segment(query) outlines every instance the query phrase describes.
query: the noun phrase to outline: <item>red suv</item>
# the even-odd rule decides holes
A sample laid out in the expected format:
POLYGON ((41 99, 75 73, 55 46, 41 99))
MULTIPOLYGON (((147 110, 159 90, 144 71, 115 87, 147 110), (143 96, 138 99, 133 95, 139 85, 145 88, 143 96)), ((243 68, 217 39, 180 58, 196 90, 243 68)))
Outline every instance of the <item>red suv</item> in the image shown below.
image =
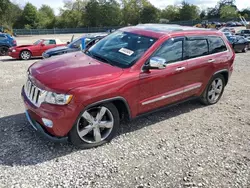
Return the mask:
POLYGON ((121 29, 111 34, 103 39, 86 51, 67 54, 55 58, 39 61, 28 68, 28 79, 22 90, 22 95, 25 105, 27 118, 33 127, 47 137, 55 141, 68 141, 83 148, 88 148, 101 145, 109 141, 116 135, 121 119, 125 118, 132 119, 136 117, 173 104, 190 99, 199 98, 204 104, 209 105, 217 103, 221 97, 225 87, 233 70, 235 55, 225 36, 219 31, 215 31, 174 25, 145 24, 121 29))

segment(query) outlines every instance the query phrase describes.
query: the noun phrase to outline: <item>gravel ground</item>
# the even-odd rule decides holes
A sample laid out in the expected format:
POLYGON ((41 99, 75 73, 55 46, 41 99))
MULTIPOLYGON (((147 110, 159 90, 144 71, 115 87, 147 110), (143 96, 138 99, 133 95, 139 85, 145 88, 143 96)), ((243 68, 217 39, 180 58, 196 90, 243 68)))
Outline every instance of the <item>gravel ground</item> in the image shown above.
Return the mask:
POLYGON ((110 143, 98 148, 86 150, 78 150, 68 144, 55 144, 47 141, 39 135, 35 133, 25 118, 23 105, 20 95, 21 88, 26 79, 25 74, 28 66, 38 60, 22 61, 11 60, 7 57, 1 57, 0 62, 0 154, 0 187, 104 187, 125 188, 142 187, 162 188, 169 187, 217 187, 250 187, 250 95, 250 84, 249 80, 250 64, 250 53, 237 54, 235 65, 235 70, 220 102, 213 106, 205 107, 194 101, 179 105, 164 111, 147 116, 122 125, 118 136, 110 143))

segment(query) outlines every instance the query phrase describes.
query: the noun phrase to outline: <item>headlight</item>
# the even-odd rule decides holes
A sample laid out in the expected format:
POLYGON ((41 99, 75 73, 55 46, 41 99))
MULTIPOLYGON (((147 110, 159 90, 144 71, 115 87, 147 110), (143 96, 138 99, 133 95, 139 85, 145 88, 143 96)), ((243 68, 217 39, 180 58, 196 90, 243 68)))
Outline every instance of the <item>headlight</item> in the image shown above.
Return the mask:
POLYGON ((60 105, 64 105, 69 104, 69 103, 71 100, 73 96, 71 95, 59 94, 51 92, 47 92, 45 99, 45 102, 52 104, 60 105))
POLYGON ((14 49, 12 49, 12 52, 16 52, 16 50, 14 49))

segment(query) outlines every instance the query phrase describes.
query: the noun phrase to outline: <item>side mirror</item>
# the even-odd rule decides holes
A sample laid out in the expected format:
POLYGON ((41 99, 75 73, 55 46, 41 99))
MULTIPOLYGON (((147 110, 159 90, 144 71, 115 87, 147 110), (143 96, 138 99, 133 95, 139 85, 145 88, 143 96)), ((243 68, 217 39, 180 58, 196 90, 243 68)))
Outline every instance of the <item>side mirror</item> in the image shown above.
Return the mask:
POLYGON ((69 42, 68 40, 67 45, 71 43, 69 42))
POLYGON ((43 43, 40 45, 43 47, 46 45, 43 43))
POLYGON ((166 60, 164 58, 158 57, 152 57, 151 59, 150 57, 148 68, 151 69, 165 69, 166 67, 166 60))

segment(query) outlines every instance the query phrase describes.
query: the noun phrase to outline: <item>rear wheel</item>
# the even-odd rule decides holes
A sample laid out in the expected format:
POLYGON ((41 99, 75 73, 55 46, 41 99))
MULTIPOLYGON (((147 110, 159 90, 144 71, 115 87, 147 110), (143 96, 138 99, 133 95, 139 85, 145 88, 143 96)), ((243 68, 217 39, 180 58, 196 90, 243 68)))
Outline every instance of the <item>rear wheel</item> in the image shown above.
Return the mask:
POLYGON ((212 105, 217 103, 220 99, 224 91, 225 85, 225 80, 223 76, 224 75, 219 74, 217 75, 216 75, 212 78, 203 94, 202 94, 201 98, 201 102, 206 105, 212 105))
POLYGON ((31 57, 31 52, 27 50, 25 50, 20 53, 20 58, 23 60, 29 60, 31 57))
POLYGON ((242 52, 247 52, 248 50, 248 45, 245 45, 244 50, 243 48, 242 52))
POLYGON ((0 56, 6 56, 8 53, 8 47, 4 46, 1 46, 0 49, 0 56))
POLYGON ((109 104, 104 104, 93 107, 90 108, 85 110, 81 114, 76 123, 72 129, 69 134, 69 139, 71 143, 81 148, 90 148, 99 146, 104 144, 110 141, 116 134, 120 123, 119 114, 117 108, 111 103, 107 103, 109 104))

